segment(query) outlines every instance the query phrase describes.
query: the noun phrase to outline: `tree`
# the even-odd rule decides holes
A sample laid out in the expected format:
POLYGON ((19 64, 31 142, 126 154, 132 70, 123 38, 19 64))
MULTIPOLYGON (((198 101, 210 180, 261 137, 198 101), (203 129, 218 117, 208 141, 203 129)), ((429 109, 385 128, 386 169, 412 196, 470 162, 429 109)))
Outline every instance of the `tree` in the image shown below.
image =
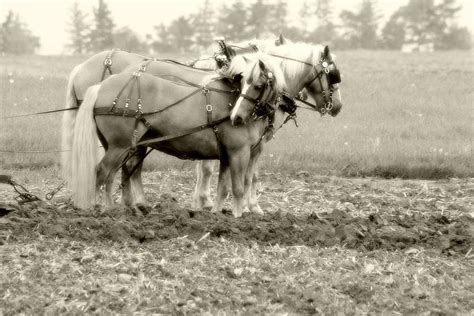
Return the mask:
POLYGON ((440 39, 440 41, 437 46, 440 49, 460 49, 467 50, 472 48, 472 35, 466 27, 461 27, 454 25, 449 27, 445 33, 440 39))
POLYGON ((379 18, 375 11, 374 0, 363 0, 359 11, 355 13, 347 10, 343 10, 340 15, 340 17, 343 22, 344 31, 342 35, 343 41, 340 43, 347 48, 359 48, 372 49, 377 48, 378 44, 377 29, 377 22, 379 18))
POLYGON ((315 30, 309 36, 308 40, 314 43, 319 43, 323 42, 328 43, 332 43, 337 36, 336 27, 333 22, 332 4, 332 0, 317 0, 315 15, 317 18, 317 26, 315 30))
POLYGON ((401 15, 399 11, 398 11, 393 14, 385 25, 382 30, 381 39, 381 44, 383 48, 388 49, 395 49, 400 50, 405 41, 405 29, 401 15))
POLYGON ((256 0, 249 8, 250 15, 247 20, 247 24, 248 30, 250 36, 258 39, 269 29, 269 25, 268 20, 271 6, 263 2, 263 0, 256 0))
POLYGON ((230 8, 226 4, 220 9, 217 30, 218 34, 235 41, 243 40, 248 37, 248 33, 246 32, 247 20, 247 12, 248 12, 243 3, 242 0, 235 0, 230 8))
POLYGON ((182 16, 172 22, 168 29, 170 40, 172 44, 176 48, 181 52, 189 51, 190 47, 193 43, 192 37, 193 35, 193 29, 189 22, 189 20, 183 16, 182 16))
POLYGON ((40 42, 38 37, 33 35, 29 29, 21 22, 18 14, 14 14, 13 11, 8 11, 5 21, 1 24, 0 35, 0 50, 2 53, 21 54, 31 54, 35 52, 40 46, 40 42))
POLYGON ((98 51, 102 50, 109 49, 114 45, 113 38, 114 29, 115 25, 111 17, 111 13, 106 3, 102 0, 98 0, 98 7, 93 9, 94 21, 94 28, 90 31, 89 36, 89 49, 92 51, 98 51))
POLYGON ((407 4, 395 12, 385 26, 382 33, 384 47, 398 49, 405 43, 414 43, 420 45, 433 45, 437 49, 464 48, 470 48, 471 44, 470 35, 467 29, 459 27, 455 23, 455 17, 461 8, 457 5, 455 0, 444 0, 437 4, 434 0, 410 0, 407 4))
POLYGON ((118 47, 127 51, 133 52, 146 53, 148 52, 148 47, 146 43, 140 39, 139 35, 127 26, 119 29, 115 31, 114 36, 114 46, 118 47))
POLYGON ((286 33, 287 27, 287 19, 288 11, 287 2, 284 0, 278 0, 275 4, 270 6, 270 10, 268 22, 269 26, 269 29, 274 35, 286 33))
POLYGON ((153 50, 156 54, 160 54, 170 52, 173 50, 172 40, 167 27, 162 23, 159 25, 154 27, 156 35, 157 38, 153 41, 152 40, 151 46, 153 50))
POLYGON ((210 3, 210 0, 205 0, 203 6, 199 9, 198 13, 192 16, 191 21, 194 31, 194 42, 202 48, 206 48, 212 44, 214 37, 214 27, 215 23, 214 18, 214 12, 213 8, 210 3))
POLYGON ((86 47, 88 38, 87 36, 89 31, 87 24, 85 22, 86 14, 80 10, 77 0, 73 5, 71 12, 71 19, 69 31, 71 37, 70 41, 67 46, 67 47, 71 49, 73 53, 78 54, 84 53, 86 51, 86 47))
POLYGON ((298 37, 300 37, 296 39, 301 40, 305 40, 310 37, 310 33, 308 30, 312 20, 314 16, 314 10, 312 10, 310 4, 309 6, 308 0, 305 0, 301 6, 301 7, 298 14, 300 18, 298 22, 299 22, 297 27, 295 27, 291 28, 291 33, 292 33, 298 37))

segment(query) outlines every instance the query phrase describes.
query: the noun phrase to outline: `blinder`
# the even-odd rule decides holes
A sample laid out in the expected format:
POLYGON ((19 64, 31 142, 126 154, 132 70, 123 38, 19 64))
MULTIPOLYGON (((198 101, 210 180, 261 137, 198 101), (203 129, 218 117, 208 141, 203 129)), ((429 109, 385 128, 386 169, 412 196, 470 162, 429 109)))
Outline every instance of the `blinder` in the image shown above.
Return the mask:
POLYGON ((240 83, 242 79, 243 75, 242 73, 237 73, 239 74, 235 74, 232 78, 232 82, 236 83, 240 83))
POLYGON ((336 68, 334 69, 328 73, 328 80, 329 84, 337 84, 341 82, 341 77, 339 69, 336 68))
POLYGON ((279 102, 278 106, 282 111, 287 113, 290 115, 294 115, 296 111, 297 107, 295 100, 290 96, 286 93, 281 93, 280 95, 279 102))

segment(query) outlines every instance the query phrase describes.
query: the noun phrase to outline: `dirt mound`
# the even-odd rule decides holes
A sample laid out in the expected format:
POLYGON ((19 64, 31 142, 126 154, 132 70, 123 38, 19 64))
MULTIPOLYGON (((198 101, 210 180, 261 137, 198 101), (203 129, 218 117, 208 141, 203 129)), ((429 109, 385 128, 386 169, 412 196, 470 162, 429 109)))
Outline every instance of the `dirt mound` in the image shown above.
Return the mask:
POLYGON ((328 213, 314 213, 307 216, 298 216, 281 212, 267 213, 263 216, 246 213, 242 218, 236 219, 229 215, 206 212, 196 212, 179 207, 173 198, 163 197, 161 202, 149 210, 149 215, 138 217, 130 209, 118 207, 106 211, 99 209, 89 211, 77 210, 66 204, 54 206, 39 202, 22 205, 0 218, 0 243, 11 240, 34 237, 38 235, 88 241, 132 241, 145 242, 157 239, 168 239, 186 235, 196 240, 208 232, 211 237, 221 237, 243 243, 262 243, 287 245, 332 246, 338 244, 351 248, 364 250, 385 249, 402 249, 415 246, 436 249, 449 254, 464 254, 472 247, 474 238, 474 219, 468 215, 457 218, 448 218, 442 215, 425 216, 417 215, 387 215, 380 213, 373 213, 366 217, 354 217, 340 210, 335 210, 328 213))

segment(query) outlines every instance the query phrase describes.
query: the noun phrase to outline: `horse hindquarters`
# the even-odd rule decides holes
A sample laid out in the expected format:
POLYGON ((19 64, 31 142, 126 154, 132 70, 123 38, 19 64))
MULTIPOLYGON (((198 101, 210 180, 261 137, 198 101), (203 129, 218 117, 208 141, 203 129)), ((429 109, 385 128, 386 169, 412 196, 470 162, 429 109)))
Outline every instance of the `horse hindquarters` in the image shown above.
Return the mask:
POLYGON ((95 203, 96 187, 97 145, 97 131, 93 112, 100 85, 96 85, 87 89, 82 105, 78 111, 75 123, 74 130, 71 159, 71 163, 72 167, 69 182, 73 193, 72 197, 75 205, 80 208, 89 208, 95 203))

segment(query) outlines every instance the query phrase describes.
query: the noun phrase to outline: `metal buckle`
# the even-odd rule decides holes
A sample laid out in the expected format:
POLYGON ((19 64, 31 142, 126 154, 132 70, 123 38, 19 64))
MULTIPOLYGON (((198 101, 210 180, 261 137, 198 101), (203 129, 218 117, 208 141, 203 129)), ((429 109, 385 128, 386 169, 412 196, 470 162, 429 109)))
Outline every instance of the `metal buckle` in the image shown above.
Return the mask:
POLYGON ((214 107, 210 104, 207 104, 206 107, 206 111, 208 112, 212 112, 213 108, 214 107))
POLYGON ((141 72, 140 71, 137 71, 133 72, 132 76, 135 77, 140 77, 141 76, 141 72))
POLYGON ((104 61, 104 65, 108 67, 110 67, 112 64, 112 60, 110 56, 108 56, 104 61))
POLYGON ((202 87, 201 89, 203 93, 204 94, 208 94, 209 93, 209 89, 205 87, 202 87))

